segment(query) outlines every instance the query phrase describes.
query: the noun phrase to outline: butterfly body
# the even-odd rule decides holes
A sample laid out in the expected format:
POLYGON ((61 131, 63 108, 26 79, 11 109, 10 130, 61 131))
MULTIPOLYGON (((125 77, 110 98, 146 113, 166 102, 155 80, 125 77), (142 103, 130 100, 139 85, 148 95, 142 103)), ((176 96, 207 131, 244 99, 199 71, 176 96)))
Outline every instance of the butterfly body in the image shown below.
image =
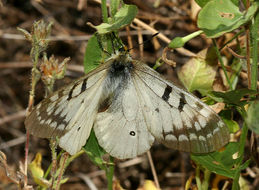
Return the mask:
POLYGON ((149 150, 155 139, 171 148, 194 153, 205 153, 214 151, 225 145, 229 139, 229 133, 227 128, 218 115, 196 97, 177 87, 171 82, 166 80, 155 71, 143 63, 132 59, 126 51, 122 52, 118 51, 96 69, 68 86, 57 91, 37 105, 25 121, 26 128, 30 133, 40 137, 47 138, 58 136, 60 137, 60 146, 72 155, 79 151, 86 142, 93 127, 93 129, 100 145, 110 154, 115 157, 123 159, 128 158, 132 158, 149 150))

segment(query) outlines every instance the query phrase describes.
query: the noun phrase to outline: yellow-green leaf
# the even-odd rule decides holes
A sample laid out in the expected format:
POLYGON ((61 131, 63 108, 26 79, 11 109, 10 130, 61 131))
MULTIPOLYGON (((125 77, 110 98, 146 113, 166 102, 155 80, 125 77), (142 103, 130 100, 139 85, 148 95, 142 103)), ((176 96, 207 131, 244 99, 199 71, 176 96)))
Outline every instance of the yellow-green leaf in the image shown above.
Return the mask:
MULTIPOLYGON (((208 59, 204 57, 200 56, 200 57, 193 58, 186 63, 178 72, 178 76, 180 80, 188 91, 193 92, 191 91, 197 90, 201 93, 204 94, 212 89, 213 82, 216 74, 216 66, 209 64, 208 59)), ((204 50, 202 51, 208 51, 206 50, 208 49, 204 50)))
POLYGON ((42 177, 44 176, 44 171, 41 167, 42 155, 39 153, 37 153, 34 160, 29 164, 29 169, 31 173, 36 184, 40 185, 41 186, 46 188, 50 186, 50 182, 42 177))

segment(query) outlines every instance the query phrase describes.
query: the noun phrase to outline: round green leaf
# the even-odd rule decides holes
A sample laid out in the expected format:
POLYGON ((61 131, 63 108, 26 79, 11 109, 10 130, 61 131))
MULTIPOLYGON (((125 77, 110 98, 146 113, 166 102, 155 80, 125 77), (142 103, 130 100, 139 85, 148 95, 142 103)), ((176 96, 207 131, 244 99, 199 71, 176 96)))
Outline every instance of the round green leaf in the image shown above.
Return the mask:
POLYGON ((200 12, 198 16, 198 27, 203 30, 207 37, 214 38, 219 36, 227 32, 230 32, 244 24, 250 20, 258 9, 258 3, 255 2, 248 10, 247 12, 243 12, 243 13, 239 11, 239 7, 235 5, 232 1, 228 0, 224 1, 214 0, 212 0, 205 5, 200 12))
POLYGON ((95 27, 96 28, 98 33, 100 34, 104 34, 119 30, 120 29, 130 24, 136 16, 138 11, 136 6, 134 5, 128 5, 124 4, 114 16, 112 20, 109 21, 112 23, 103 23, 95 27))

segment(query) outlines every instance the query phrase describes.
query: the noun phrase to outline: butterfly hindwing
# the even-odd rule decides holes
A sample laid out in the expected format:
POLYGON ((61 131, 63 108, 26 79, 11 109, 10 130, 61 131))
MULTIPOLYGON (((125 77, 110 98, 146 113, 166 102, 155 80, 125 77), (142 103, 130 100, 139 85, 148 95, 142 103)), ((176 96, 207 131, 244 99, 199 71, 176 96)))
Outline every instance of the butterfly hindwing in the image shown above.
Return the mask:
POLYGON ((165 80, 156 72, 145 64, 136 61, 133 75, 136 82, 135 83, 139 90, 137 96, 142 98, 141 100, 144 116, 148 124, 148 129, 155 138, 167 146, 184 151, 195 153, 205 153, 217 150, 226 144, 229 139, 229 133, 227 128, 220 118, 209 107, 194 96, 177 87, 170 82, 165 80))
POLYGON ((141 109, 139 100, 137 96, 136 89, 130 76, 129 78, 119 86, 118 86, 110 104, 107 110, 98 113, 94 126, 94 130, 99 143, 108 153, 115 157, 123 159, 128 158, 132 158, 144 153, 149 150, 154 141, 154 138, 149 132, 146 125, 146 122, 141 109))

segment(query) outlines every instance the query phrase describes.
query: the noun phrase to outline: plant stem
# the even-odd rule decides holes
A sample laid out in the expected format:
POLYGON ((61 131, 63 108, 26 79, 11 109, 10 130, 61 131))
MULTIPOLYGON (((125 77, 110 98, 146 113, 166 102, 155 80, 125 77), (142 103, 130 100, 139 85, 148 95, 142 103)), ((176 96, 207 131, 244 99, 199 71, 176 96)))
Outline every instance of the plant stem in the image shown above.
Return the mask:
POLYGON ((102 12, 102 14, 103 22, 106 23, 108 22, 108 14, 107 9, 106 0, 102 0, 101 6, 102 12))
POLYGON ((230 90, 234 90, 233 89, 231 82, 229 78, 225 67, 221 56, 220 53, 220 52, 217 46, 215 39, 212 39, 214 47, 215 47, 216 53, 218 57, 220 63, 223 70, 229 86, 230 90))
MULTIPOLYGON (((31 71, 32 76, 31 81, 31 88, 28 102, 27 111, 26 115, 28 115, 32 110, 34 102, 35 91, 35 87, 39 79, 39 74, 37 68, 38 61, 39 57, 39 47, 37 46, 33 46, 35 47, 32 47, 30 56, 31 56, 33 67, 31 71)), ((24 182, 24 187, 26 187, 28 182, 27 176, 28 170, 28 161, 29 143, 29 139, 30 135, 27 130, 26 133, 26 137, 25 150, 24 173, 25 177, 24 182)))
POLYGON ((61 165, 58 178, 57 181, 56 187, 55 190, 59 190, 60 188, 62 177, 64 173, 66 166, 67 165, 66 162, 69 156, 69 153, 65 152, 63 158, 62 162, 60 163, 61 165))
POLYGON ((24 181, 24 185, 26 188, 28 181, 27 175, 28 165, 28 159, 29 145, 29 139, 30 135, 28 131, 26 131, 26 136, 25 151, 25 155, 24 172, 25 176, 24 181))
MULTIPOLYGON (((239 183, 240 173, 240 169, 239 169, 241 166, 244 158, 244 154, 246 141, 248 130, 248 128, 246 124, 244 123, 242 128, 242 132, 240 137, 239 146, 238 156, 238 160, 237 167, 236 165, 237 170, 235 174, 235 176, 233 180, 232 190, 236 190, 239 189, 239 183)), ((241 110, 238 110, 244 120, 245 116, 246 118, 246 112, 244 108, 241 108, 241 110)))
POLYGON ((251 89, 256 90, 257 88, 258 70, 258 41, 259 35, 258 37, 259 20, 259 13, 258 10, 254 18, 254 23, 250 24, 251 37, 252 49, 252 59, 251 76, 251 89))
POLYGON ((51 137, 50 142, 50 144, 51 152, 52 161, 51 166, 52 164, 51 171, 51 184, 50 189, 52 189, 55 181, 55 176, 57 165, 57 152, 56 154, 57 141, 56 139, 52 139, 51 137))
POLYGON ((211 173, 208 169, 205 169, 204 174, 204 179, 202 185, 202 190, 207 190, 209 186, 209 182, 211 173))
MULTIPOLYGON (((114 164, 111 164, 106 170, 106 174, 108 182, 108 190, 112 190, 113 188, 113 182, 114 168, 114 164)), ((110 162, 114 163, 114 158, 110 156, 110 162)))
MULTIPOLYGON (((247 24, 245 27, 246 31, 246 59, 247 67, 248 83, 248 88, 251 89, 251 71, 250 56, 250 31, 249 27, 251 26, 251 21, 248 26, 247 24)), ((249 9, 250 5, 250 0, 246 0, 246 5, 245 3, 246 8, 246 12, 249 9)))
POLYGON ((198 190, 202 190, 202 187, 200 177, 200 168, 198 165, 195 170, 195 177, 198 190))
POLYGON ((246 58, 247 68, 248 84, 248 88, 251 89, 251 70, 250 55, 250 31, 248 27, 246 30, 246 58))
POLYGON ((237 33, 228 41, 220 48, 219 47, 219 51, 220 51, 230 43, 235 39, 242 33, 246 30, 242 29, 237 33))
MULTIPOLYGON (((45 179, 46 179, 51 171, 52 167, 52 163, 51 163, 45 173, 43 177, 45 179)), ((63 152, 62 150, 58 155, 57 158, 58 161, 61 156, 63 152)))

